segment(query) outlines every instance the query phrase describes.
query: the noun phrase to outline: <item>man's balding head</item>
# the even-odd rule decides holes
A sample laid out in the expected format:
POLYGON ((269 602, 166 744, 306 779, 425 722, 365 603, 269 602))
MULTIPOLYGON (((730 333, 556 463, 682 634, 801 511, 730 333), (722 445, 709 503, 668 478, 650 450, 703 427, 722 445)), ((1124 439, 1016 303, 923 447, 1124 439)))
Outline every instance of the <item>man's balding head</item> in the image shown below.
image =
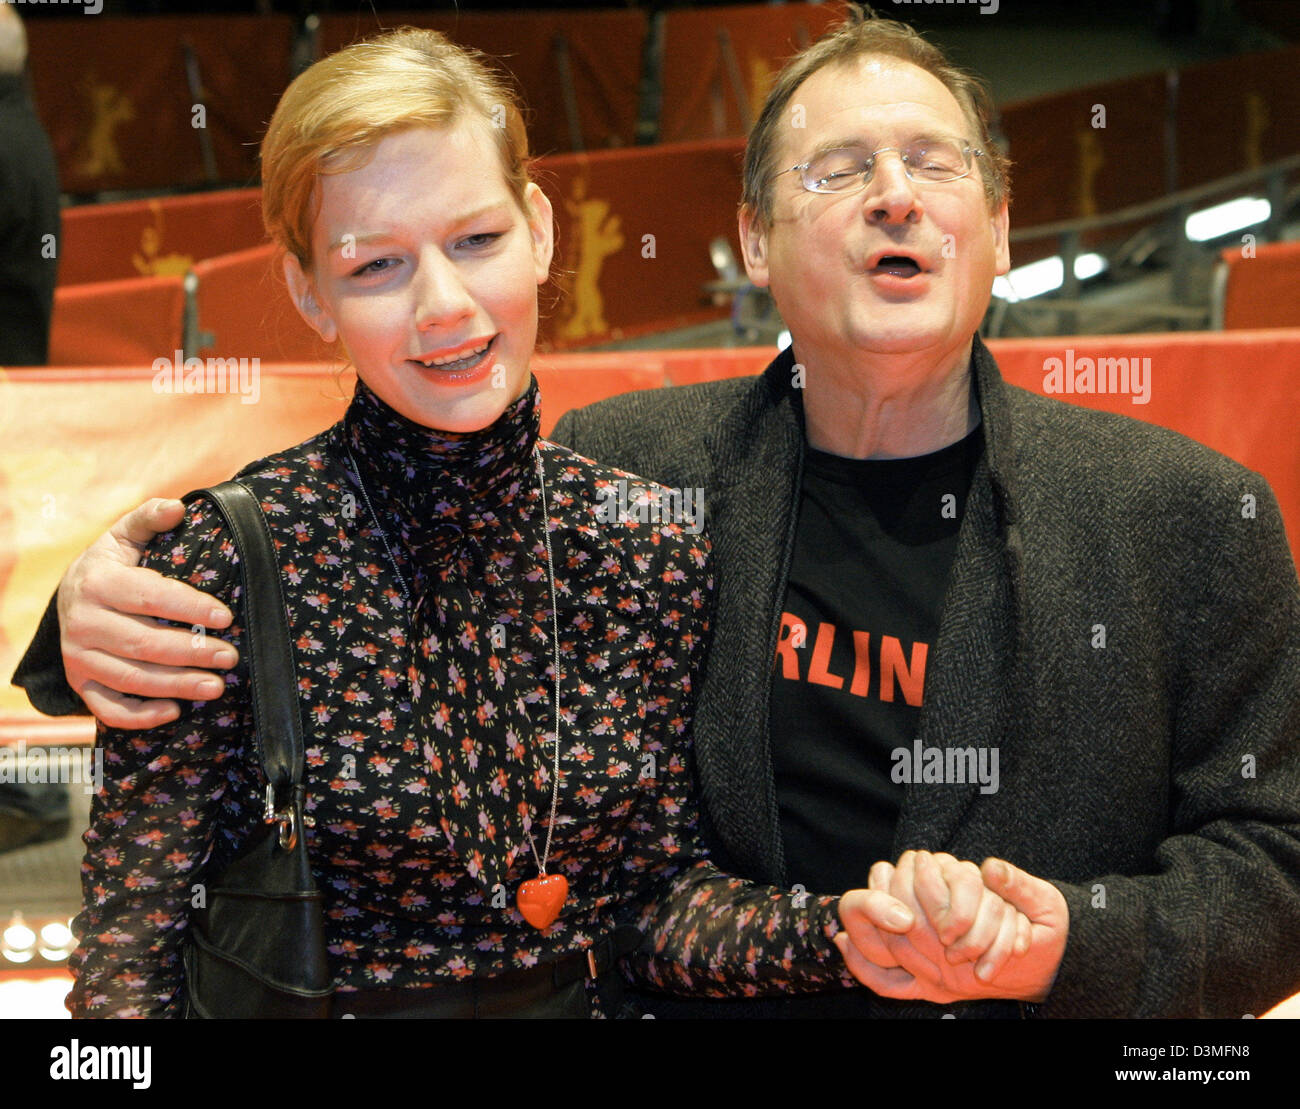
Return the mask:
POLYGON ((27 43, 24 26, 13 4, 0 2, 0 76, 21 74, 25 66, 27 55, 27 43))

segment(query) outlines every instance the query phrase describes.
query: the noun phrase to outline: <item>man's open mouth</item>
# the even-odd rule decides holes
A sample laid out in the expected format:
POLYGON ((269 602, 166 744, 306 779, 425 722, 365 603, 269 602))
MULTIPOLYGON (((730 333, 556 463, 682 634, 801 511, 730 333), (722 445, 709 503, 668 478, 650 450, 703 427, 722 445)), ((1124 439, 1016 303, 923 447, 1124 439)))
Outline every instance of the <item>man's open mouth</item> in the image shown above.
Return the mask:
POLYGON ((868 271, 873 274, 887 274, 899 277, 908 278, 915 276, 922 272, 919 262, 909 257, 900 255, 885 255, 868 271))

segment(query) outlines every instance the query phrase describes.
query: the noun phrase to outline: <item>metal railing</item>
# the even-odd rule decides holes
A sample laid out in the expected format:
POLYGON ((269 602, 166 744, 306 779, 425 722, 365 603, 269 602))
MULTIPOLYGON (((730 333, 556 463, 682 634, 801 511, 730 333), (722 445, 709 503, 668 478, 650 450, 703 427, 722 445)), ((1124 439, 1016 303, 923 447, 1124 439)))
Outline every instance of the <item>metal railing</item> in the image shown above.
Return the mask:
POLYGON ((1287 212, 1300 195, 1300 190, 1288 190, 1287 176, 1300 170, 1300 153, 1153 200, 1099 215, 1054 222, 1011 231, 1009 238, 1012 244, 1056 238, 1063 269, 1062 284, 1053 295, 1013 302, 996 297, 987 331, 990 337, 998 336, 1012 302, 1017 311, 1056 312, 1060 334, 1076 332, 1079 312, 1091 309, 1165 317, 1175 326, 1184 321, 1210 323, 1214 314, 1213 305, 1188 305, 1190 269, 1198 248, 1186 236, 1186 219, 1201 202, 1224 193, 1238 192, 1262 179, 1271 212, 1260 231, 1264 242, 1280 240, 1287 212), (1084 233, 1140 222, 1157 223, 1161 234, 1172 246, 1171 278, 1173 303, 1112 304, 1094 305, 1080 298, 1081 280, 1074 271, 1084 233))

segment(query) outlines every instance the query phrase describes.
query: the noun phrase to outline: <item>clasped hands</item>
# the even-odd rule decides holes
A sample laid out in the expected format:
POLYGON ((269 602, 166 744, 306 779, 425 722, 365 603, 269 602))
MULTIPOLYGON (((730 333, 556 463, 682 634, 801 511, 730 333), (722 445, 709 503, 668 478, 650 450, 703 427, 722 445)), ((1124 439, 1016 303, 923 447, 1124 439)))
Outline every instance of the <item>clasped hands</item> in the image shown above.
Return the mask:
POLYGON ((906 851, 895 865, 881 860, 870 869, 868 888, 848 891, 839 901, 839 914, 844 930, 833 938, 854 978, 880 996, 941 1003, 980 999, 1044 1000, 1052 987, 1065 949, 1069 920, 1065 899, 1056 887, 1001 860, 989 857, 982 866, 941 853, 906 851))

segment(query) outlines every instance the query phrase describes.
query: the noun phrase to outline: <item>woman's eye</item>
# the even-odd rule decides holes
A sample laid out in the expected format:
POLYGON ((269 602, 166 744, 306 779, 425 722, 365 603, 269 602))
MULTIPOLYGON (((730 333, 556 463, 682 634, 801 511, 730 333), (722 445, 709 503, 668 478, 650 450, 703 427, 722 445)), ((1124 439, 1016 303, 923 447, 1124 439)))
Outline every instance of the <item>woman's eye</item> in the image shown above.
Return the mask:
POLYGON ((397 259, 385 257, 374 260, 363 265, 354 271, 353 275, 358 277, 385 272, 397 264, 397 259))
POLYGON ((461 240, 461 244, 472 249, 481 248, 489 245, 499 239, 503 234, 499 232, 484 232, 468 236, 461 240))

